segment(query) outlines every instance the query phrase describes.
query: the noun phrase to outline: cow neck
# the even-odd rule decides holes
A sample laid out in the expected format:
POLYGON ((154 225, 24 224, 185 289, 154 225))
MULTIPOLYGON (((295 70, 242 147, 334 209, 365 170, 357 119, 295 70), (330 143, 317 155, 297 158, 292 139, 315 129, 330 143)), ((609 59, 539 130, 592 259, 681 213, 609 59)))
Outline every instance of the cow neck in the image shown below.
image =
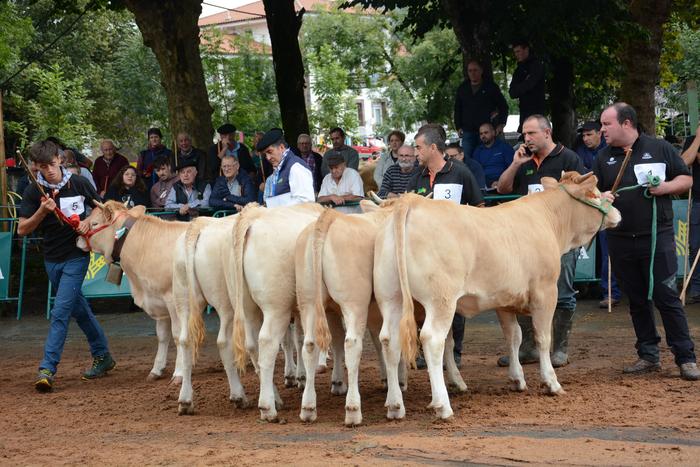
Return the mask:
POLYGON ((134 217, 127 215, 125 220, 121 227, 126 229, 123 235, 116 239, 112 252, 112 259, 114 263, 119 263, 121 251, 128 235, 128 234, 135 223, 137 219, 134 217))

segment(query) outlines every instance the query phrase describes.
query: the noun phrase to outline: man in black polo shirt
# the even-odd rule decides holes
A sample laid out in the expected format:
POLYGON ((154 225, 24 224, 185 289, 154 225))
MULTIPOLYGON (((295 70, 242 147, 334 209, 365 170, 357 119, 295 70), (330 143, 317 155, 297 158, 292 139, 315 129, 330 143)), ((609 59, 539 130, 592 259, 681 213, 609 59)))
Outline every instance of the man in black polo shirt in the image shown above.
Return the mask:
MULTIPOLYGON (((446 135, 442 127, 436 124, 426 124, 420 128, 415 138, 415 146, 421 167, 408 183, 406 191, 414 191, 418 194, 425 196, 432 192, 434 199, 451 201, 458 204, 476 206, 483 206, 484 202, 482 195, 476 180, 471 172, 464 164, 454 161, 444 159, 446 135)), ((459 367, 461 361, 461 353, 464 334, 464 323, 465 317, 456 313, 453 321, 454 353, 455 361, 459 367)), ((419 368, 423 368, 424 362, 418 361, 419 368)))
MULTIPOLYGON (((581 160, 576 153, 560 144, 553 143, 551 125, 547 118, 541 115, 532 115, 523 122, 522 129, 524 144, 515 152, 513 161, 499 178, 497 189, 500 194, 514 193, 523 195, 543 191, 541 177, 561 178, 562 171, 575 171, 583 174, 585 169, 581 160)), ((557 284, 558 290, 557 304, 553 320, 552 355, 551 360, 553 367, 560 367, 568 364, 568 337, 571 330, 576 304, 576 291, 573 286, 578 249, 573 249, 561 256, 561 269, 557 284)), ((523 338, 519 353, 521 363, 536 363, 539 359, 535 343, 531 317, 518 315, 518 320, 522 330, 523 338)), ((498 366, 508 366, 510 361, 506 355, 498 359, 498 366)))
POLYGON ((692 179, 685 164, 669 143, 638 132, 636 111, 626 103, 615 103, 601 114, 602 130, 608 146, 599 153, 594 169, 599 181, 599 188, 622 214, 622 220, 618 227, 608 232, 608 245, 612 268, 622 289, 629 297, 631 317, 637 338, 636 347, 639 358, 634 364, 623 369, 623 373, 641 373, 660 370, 658 342, 660 338, 655 325, 653 305, 659 310, 666 334, 666 340, 673 353, 682 378, 688 380, 700 380, 700 372, 697 367, 693 341, 690 336, 686 317, 676 286, 677 261, 673 228, 673 215, 671 195, 685 193, 692 186, 692 179), (610 192, 621 169, 627 149, 631 149, 629 160, 621 179, 620 188, 646 184, 649 171, 662 179, 659 185, 619 192, 613 196, 610 192), (653 267, 653 303, 648 300, 652 237, 653 201, 657 204, 657 236, 653 267))
POLYGON ((49 140, 33 144, 29 155, 38 169, 37 180, 48 196, 42 196, 36 185, 32 184, 25 189, 19 214, 18 234, 25 236, 38 229, 43 237, 43 245, 47 275, 56 293, 47 337, 35 387, 39 392, 51 391, 63 350, 71 317, 73 317, 87 338, 93 358, 93 366, 82 374, 83 379, 93 379, 104 375, 116 365, 109 352, 106 338, 81 290, 82 285, 91 257, 76 246, 77 235, 86 233, 91 227, 85 221, 86 205, 94 207, 99 197, 92 185, 84 178, 70 173, 60 166, 58 155, 58 146, 49 140), (56 207, 68 218, 76 216, 81 219, 74 229, 66 222, 61 223, 55 213, 56 207))

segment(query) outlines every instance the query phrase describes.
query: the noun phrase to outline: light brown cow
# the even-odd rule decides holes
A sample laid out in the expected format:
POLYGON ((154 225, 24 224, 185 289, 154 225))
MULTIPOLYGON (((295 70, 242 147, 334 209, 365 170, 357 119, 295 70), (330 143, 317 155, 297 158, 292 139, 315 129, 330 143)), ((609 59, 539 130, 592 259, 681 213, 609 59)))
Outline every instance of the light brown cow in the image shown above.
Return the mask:
POLYGON ((413 298, 424 306, 426 317, 420 336, 431 382, 432 400, 428 407, 433 408, 439 418, 448 418, 453 414, 441 370, 444 340, 450 329, 456 307, 463 316, 472 316, 483 310, 496 308, 510 352, 509 377, 517 390, 526 390, 522 368, 518 360, 521 332, 514 312, 531 314, 539 352, 541 377, 547 391, 553 395, 563 392, 552 367, 549 354, 552 317, 555 309, 561 254, 586 243, 601 229, 617 225, 621 219, 619 211, 607 203, 602 204, 594 176, 571 172, 564 175, 560 183, 550 178, 541 179, 546 190, 493 208, 481 209, 440 201, 430 201, 415 195, 407 195, 400 200, 392 217, 377 236, 375 247, 374 291, 384 320, 380 338, 384 346, 388 380, 388 418, 404 418, 405 411, 395 369, 401 352, 410 362, 415 358, 417 337, 413 306, 413 298))
POLYGON ((275 359, 293 313, 296 309, 295 276, 295 247, 298 236, 305 227, 315 221, 325 208, 315 203, 306 203, 289 207, 267 208, 256 206, 246 207, 240 214, 233 231, 234 253, 229 267, 225 269, 225 274, 235 274, 234 280, 226 280, 231 296, 235 296, 234 345, 237 366, 244 369, 247 353, 258 362, 260 385, 259 406, 261 419, 272 421, 277 419, 277 406, 282 404, 273 381, 275 359))

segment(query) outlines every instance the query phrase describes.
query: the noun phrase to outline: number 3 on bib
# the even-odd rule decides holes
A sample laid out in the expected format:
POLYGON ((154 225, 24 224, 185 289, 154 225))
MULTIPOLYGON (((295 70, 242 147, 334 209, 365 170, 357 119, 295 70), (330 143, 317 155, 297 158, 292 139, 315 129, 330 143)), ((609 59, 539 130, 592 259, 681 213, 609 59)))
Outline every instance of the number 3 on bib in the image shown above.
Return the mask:
POLYGON ((460 205, 463 186, 458 184, 437 184, 434 186, 433 197, 435 199, 451 201, 460 205))

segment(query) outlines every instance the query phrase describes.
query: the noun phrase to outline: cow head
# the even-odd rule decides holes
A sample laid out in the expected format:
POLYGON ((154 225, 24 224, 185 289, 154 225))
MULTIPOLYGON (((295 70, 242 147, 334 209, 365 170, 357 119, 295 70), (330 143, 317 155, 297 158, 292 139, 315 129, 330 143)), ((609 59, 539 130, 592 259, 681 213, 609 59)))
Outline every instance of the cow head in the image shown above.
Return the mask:
POLYGON ((122 225, 127 215, 133 217, 141 217, 145 212, 145 206, 136 206, 128 211, 124 204, 114 201, 108 201, 104 204, 98 203, 91 213, 85 220, 89 224, 90 228, 87 234, 78 237, 76 241, 77 247, 84 251, 92 251, 102 254, 108 263, 112 262, 112 253, 115 241, 115 233, 122 225))
POLYGON ((601 194, 597 187, 598 180, 592 172, 582 175, 577 172, 565 172, 560 181, 547 177, 542 178, 542 184, 545 190, 559 190, 566 193, 569 199, 566 205, 566 212, 570 214, 571 229, 575 234, 571 245, 575 246, 587 243, 598 230, 617 227, 621 220, 621 213, 606 200, 601 198, 601 194))

